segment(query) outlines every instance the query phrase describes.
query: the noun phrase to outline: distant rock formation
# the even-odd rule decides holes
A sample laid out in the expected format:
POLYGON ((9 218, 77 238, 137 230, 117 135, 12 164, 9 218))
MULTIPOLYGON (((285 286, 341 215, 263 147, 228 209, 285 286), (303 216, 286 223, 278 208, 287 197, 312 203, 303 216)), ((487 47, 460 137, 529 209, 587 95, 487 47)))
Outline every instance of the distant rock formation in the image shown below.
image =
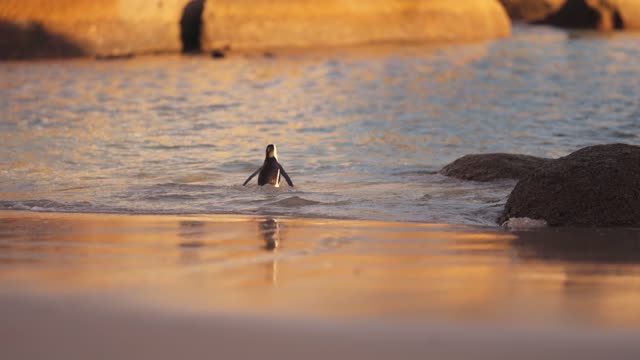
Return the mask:
POLYGON ((496 0, 348 0, 219 0, 207 3, 203 14, 204 30, 204 48, 208 50, 229 46, 233 49, 264 49, 284 47, 328 46, 400 41, 426 41, 441 42, 483 40, 504 37, 510 35, 510 21, 503 8, 496 0))
POLYGON ((544 220, 551 226, 640 226, 640 147, 622 144, 588 146, 565 157, 550 161, 540 167, 524 179, 520 180, 510 195, 499 223, 502 223, 510 218, 525 217, 544 220))
POLYGON ((510 34, 510 20, 497 0, 322 0, 116 0, 1 0, 0 5, 0 59, 38 57, 81 56, 97 56, 103 58, 114 58, 143 53, 166 52, 200 52, 230 46, 235 49, 265 49, 277 47, 324 46, 345 45, 392 41, 432 41, 443 42, 481 40, 505 37, 510 34))
POLYGON ((473 154, 464 156, 447 165, 440 170, 440 174, 465 180, 480 181, 493 181, 501 179, 514 179, 519 180, 531 174, 534 170, 552 160, 551 159, 515 154, 493 153, 491 154, 473 154))
POLYGON ((640 29, 640 1, 636 0, 500 0, 512 19, 525 21, 531 23, 551 25, 566 28, 578 28, 602 30, 627 29, 640 29))

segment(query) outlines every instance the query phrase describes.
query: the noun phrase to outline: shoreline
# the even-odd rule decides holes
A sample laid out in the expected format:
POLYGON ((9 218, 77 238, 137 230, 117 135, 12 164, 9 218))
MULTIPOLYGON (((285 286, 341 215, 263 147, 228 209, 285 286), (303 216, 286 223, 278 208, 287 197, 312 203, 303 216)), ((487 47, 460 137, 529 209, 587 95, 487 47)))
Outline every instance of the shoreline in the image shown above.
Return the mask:
POLYGON ((335 222, 349 224, 363 224, 361 225, 374 224, 406 225, 433 228, 443 228, 448 227, 464 229, 466 228, 473 229, 499 230, 503 228, 497 224, 495 226, 468 224, 444 223, 436 223, 412 221, 394 221, 370 219, 347 218, 333 217, 321 217, 303 214, 298 216, 273 214, 268 214, 224 213, 202 213, 192 212, 188 213, 172 212, 161 213, 145 212, 128 213, 124 212, 107 212, 92 211, 82 212, 80 211, 46 210, 12 209, 0 209, 0 219, 3 213, 12 217, 21 214, 53 214, 87 216, 113 216, 117 217, 121 216, 126 217, 163 217, 169 219, 173 218, 175 219, 184 218, 188 219, 199 218, 206 220, 229 221, 258 221, 270 218, 276 218, 286 220, 307 220, 319 222, 335 222))

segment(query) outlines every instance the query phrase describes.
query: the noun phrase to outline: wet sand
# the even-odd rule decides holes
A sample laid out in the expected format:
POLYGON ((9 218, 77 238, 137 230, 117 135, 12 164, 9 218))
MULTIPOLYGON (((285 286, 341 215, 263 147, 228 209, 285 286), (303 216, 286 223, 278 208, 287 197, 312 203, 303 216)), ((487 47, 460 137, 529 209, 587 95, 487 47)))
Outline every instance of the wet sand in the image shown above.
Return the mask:
POLYGON ((640 257, 637 229, 561 229, 511 233, 495 228, 428 224, 209 215, 188 216, 39 213, 0 211, 0 318, 0 358, 26 358, 79 359, 96 357, 150 359, 185 357, 300 358, 381 358, 385 357, 458 359, 463 358, 594 358, 638 358, 640 347, 636 343, 640 330, 640 257))

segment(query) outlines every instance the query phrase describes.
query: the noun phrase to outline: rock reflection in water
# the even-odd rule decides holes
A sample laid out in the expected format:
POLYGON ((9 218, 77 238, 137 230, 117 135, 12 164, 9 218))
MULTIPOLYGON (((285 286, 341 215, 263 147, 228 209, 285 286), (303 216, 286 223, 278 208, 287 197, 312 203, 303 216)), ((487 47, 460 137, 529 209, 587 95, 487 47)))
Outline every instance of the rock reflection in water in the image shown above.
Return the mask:
POLYGON ((537 281, 544 281, 547 285, 556 282, 565 307, 576 317, 595 319, 610 323, 632 323, 640 318, 637 306, 637 290, 640 285, 640 240, 637 229, 595 229, 566 228, 562 229, 549 229, 518 233, 518 238, 512 242, 517 257, 534 267, 539 266, 538 275, 547 273, 549 278, 538 277, 537 281), (557 269, 555 275, 548 272, 553 268, 557 269))
POLYGON ((568 229, 550 229, 527 232, 516 232, 518 238, 512 243, 519 257, 526 259, 534 259, 550 261, 596 263, 601 264, 640 264, 640 240, 637 229, 589 229, 572 228, 568 229))

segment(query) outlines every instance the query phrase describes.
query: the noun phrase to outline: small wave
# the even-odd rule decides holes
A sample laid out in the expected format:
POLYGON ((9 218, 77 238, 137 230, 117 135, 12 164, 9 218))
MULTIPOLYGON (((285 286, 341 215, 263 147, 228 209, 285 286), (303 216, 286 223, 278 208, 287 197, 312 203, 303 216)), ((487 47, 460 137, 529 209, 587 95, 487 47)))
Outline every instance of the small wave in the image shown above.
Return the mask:
POLYGON ((203 173, 195 173, 193 174, 186 174, 176 178, 174 182, 179 183, 185 184, 203 182, 219 177, 215 174, 203 173))
POLYGON ((143 200, 154 201, 193 201, 198 200, 203 198, 202 194, 195 195, 185 194, 157 194, 155 195, 150 195, 142 197, 143 200))
POLYGON ((180 145, 171 145, 157 144, 155 145, 151 145, 143 146, 143 148, 151 150, 171 150, 192 149, 212 149, 217 147, 213 144, 202 144, 180 145))
POLYGON ((336 128, 337 127, 331 126, 327 126, 329 127, 306 127, 298 130, 298 132, 305 133, 318 133, 329 134, 335 132, 336 128))
POLYGON ((251 172, 255 171, 262 164, 258 161, 254 162, 242 161, 231 161, 222 163, 218 166, 217 170, 221 170, 226 172, 235 171, 239 171, 248 172, 247 176, 251 174, 251 172))
POLYGON ((216 111, 224 110, 240 106, 242 104, 238 103, 230 103, 226 104, 212 104, 202 105, 192 106, 192 109, 198 113, 210 113, 216 111))
POLYGON ((435 170, 399 170, 392 172, 393 177, 394 176, 417 175, 437 175, 439 172, 435 170))
POLYGON ((166 191, 170 190, 187 192, 194 191, 202 192, 203 191, 214 191, 220 189, 220 186, 204 184, 191 184, 171 182, 169 183, 164 183, 158 184, 151 186, 138 188, 138 190, 143 191, 166 191))
POLYGON ((41 212, 54 212, 61 211, 59 212, 85 210, 90 209, 93 205, 89 202, 76 202, 64 203, 46 199, 37 199, 35 200, 24 200, 20 201, 0 200, 0 210, 21 210, 41 212))
POLYGON ((305 199, 298 196, 294 196, 281 200, 280 200, 270 204, 271 205, 273 205, 283 207, 298 207, 314 205, 322 204, 321 202, 305 199))

